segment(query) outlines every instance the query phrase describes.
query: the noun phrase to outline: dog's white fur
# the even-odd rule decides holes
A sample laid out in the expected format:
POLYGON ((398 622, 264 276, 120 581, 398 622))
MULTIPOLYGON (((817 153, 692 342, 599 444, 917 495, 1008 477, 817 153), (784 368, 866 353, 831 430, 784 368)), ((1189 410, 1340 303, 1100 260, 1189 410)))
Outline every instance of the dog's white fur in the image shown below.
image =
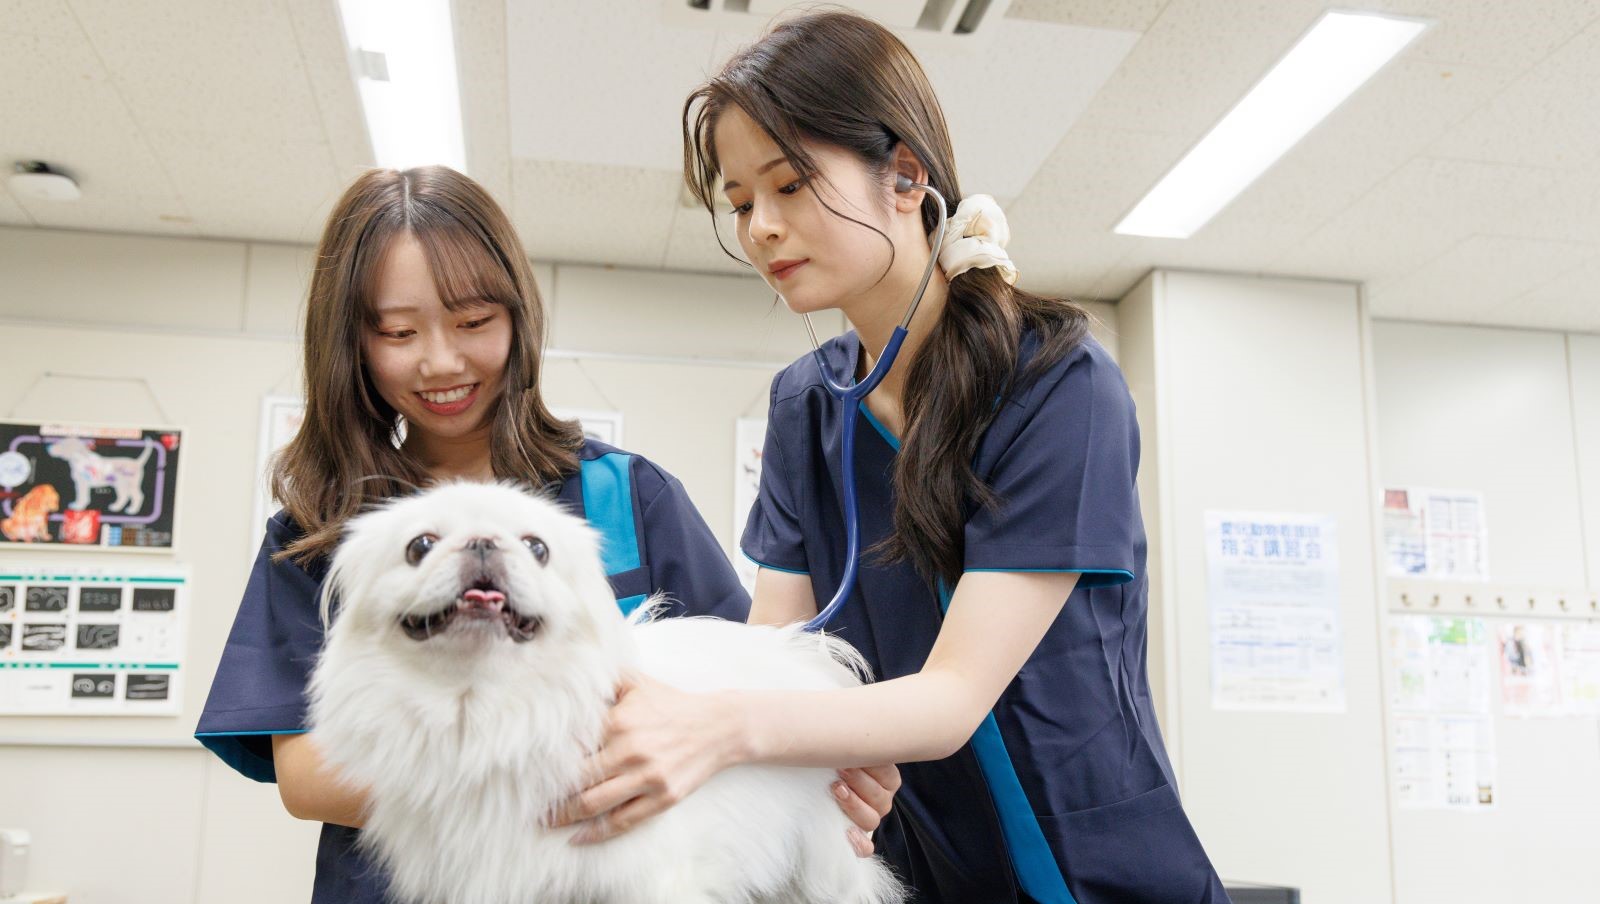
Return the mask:
POLYGON ((318 746, 344 778, 370 791, 362 842, 389 874, 391 897, 414 904, 729 904, 744 902, 898 904, 903 890, 880 860, 857 858, 844 835, 849 823, 828 792, 834 775, 829 769, 745 766, 725 770, 678 804, 617 838, 587 847, 568 844, 576 829, 544 826, 553 807, 587 785, 581 766, 600 742, 617 681, 634 670, 688 691, 740 688, 828 689, 859 684, 860 656, 842 642, 788 629, 751 626, 709 618, 624 620, 602 571, 593 530, 555 505, 507 486, 455 483, 398 501, 353 520, 334 558, 322 605, 336 609, 311 685, 311 724, 318 746), (485 568, 497 576, 509 611, 541 620, 531 639, 517 643, 500 619, 458 617, 433 636, 417 641, 400 628, 401 619, 454 606, 485 568), (422 533, 439 538, 432 550, 410 565, 405 550, 422 533), (549 549, 548 564, 541 564, 523 540, 537 536, 549 549), (489 539, 496 547, 481 555, 465 546, 473 538, 489 539))

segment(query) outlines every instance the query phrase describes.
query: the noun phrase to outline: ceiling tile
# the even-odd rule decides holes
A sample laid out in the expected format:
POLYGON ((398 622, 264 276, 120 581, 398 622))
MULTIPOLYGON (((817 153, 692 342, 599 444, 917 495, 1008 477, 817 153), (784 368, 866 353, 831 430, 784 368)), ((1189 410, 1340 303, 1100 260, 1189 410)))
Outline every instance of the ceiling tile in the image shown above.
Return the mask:
POLYGON ((249 134, 303 140, 321 136, 321 124, 289 16, 277 0, 255 0, 215 3, 208 0, 170 0, 154 4, 99 0, 75 0, 74 9, 89 39, 106 66, 116 74, 117 87, 142 127, 154 131, 203 131, 218 134, 249 134))
POLYGON ((513 216, 529 256, 540 261, 609 263, 645 267, 659 267, 664 254, 681 178, 680 173, 636 168, 518 160, 513 163, 513 216))
POLYGON ((1013 0, 1006 13, 1007 18, 1091 27, 1134 30, 1142 32, 1149 28, 1168 4, 1168 0, 1013 0))
POLYGON ((1530 319, 1550 314, 1537 311, 1531 303, 1515 304, 1517 299, 1528 299, 1530 290, 1555 284, 1595 255, 1596 247, 1501 236, 1472 236, 1420 268, 1399 278, 1373 281, 1368 287, 1373 315, 1387 318, 1526 326, 1530 319))
POLYGON ((1332 278, 1383 280, 1401 276, 1427 262, 1473 234, 1497 231, 1499 224, 1549 188, 1558 176, 1548 169, 1418 157, 1395 172, 1357 202, 1289 251, 1269 258, 1273 271, 1332 278))
POLYGON ((1595 86, 1600 83, 1600 23, 1565 44, 1546 60, 1439 138, 1428 150, 1434 155, 1557 167, 1583 166, 1600 161, 1600 115, 1596 115, 1595 86))
POLYGON ((0 0, 0 34, 16 34, 64 37, 81 37, 82 33, 65 0, 0 0))
POLYGON ((1529 326, 1600 333, 1600 244, 1596 244, 1595 253, 1587 262, 1550 282, 1515 298, 1509 306, 1519 321, 1529 326))
POLYGON ((675 210, 669 239, 662 263, 667 269, 730 274, 751 274, 751 268, 743 262, 729 257, 718 242, 713 227, 713 222, 728 250, 737 255, 742 255, 731 217, 719 212, 715 220, 701 207, 686 208, 680 205, 675 210))
POLYGON ((716 32, 661 23, 655 6, 631 0, 588 0, 582 3, 512 3, 507 8, 505 36, 509 46, 518 49, 508 58, 510 145, 513 158, 630 168, 681 169, 680 109, 688 92, 704 78, 716 32))

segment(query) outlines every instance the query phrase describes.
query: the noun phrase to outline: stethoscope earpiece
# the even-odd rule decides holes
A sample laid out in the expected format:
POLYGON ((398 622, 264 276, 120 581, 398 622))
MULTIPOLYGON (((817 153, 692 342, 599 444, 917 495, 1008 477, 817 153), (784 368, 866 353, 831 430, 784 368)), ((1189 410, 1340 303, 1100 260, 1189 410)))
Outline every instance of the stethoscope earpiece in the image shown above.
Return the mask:
POLYGON ((896 178, 895 189, 896 193, 903 193, 910 192, 913 188, 915 183, 910 177, 902 173, 903 174, 897 174, 896 178))

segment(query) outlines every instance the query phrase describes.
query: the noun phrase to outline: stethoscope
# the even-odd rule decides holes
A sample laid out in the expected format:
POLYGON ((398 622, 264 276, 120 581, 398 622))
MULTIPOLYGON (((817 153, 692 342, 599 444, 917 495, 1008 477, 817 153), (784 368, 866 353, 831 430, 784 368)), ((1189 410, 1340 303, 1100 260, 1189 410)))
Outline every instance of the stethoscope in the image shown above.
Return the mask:
POLYGON ((858 577, 860 529, 854 463, 854 444, 859 406, 891 370, 937 264, 945 233, 948 213, 944 197, 931 186, 917 183, 902 174, 897 176, 895 189, 897 193, 921 190, 933 196, 939 206, 940 215, 928 262, 916 293, 899 325, 895 328, 869 374, 858 382, 846 386, 834 380, 809 314, 803 314, 821 380, 828 393, 843 404, 840 427, 844 514, 847 532, 847 566, 836 593, 830 602, 803 627, 807 632, 823 629, 854 589, 858 577))

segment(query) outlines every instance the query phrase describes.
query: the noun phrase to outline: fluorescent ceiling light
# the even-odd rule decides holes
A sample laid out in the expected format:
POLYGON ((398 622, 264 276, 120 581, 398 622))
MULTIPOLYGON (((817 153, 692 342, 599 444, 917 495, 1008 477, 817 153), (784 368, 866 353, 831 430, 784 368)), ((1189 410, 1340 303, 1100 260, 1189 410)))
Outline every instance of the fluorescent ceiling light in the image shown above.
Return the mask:
POLYGON ((401 169, 420 165, 443 164, 465 173, 465 155, 449 0, 340 0, 340 10, 377 165, 401 169))
POLYGON ((1373 14, 1329 11, 1215 127, 1115 226, 1116 233, 1156 237, 1186 238, 1196 232, 1424 30, 1426 22, 1373 14))

